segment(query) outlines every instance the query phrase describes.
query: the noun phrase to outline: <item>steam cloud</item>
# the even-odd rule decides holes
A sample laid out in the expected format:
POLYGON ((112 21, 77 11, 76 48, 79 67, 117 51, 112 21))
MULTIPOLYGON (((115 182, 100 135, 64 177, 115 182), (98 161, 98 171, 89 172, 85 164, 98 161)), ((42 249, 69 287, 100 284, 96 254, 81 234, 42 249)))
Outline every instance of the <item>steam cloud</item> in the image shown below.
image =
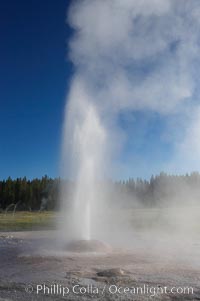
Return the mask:
MULTIPOLYGON (((198 93, 199 80, 197 70, 200 65, 199 57, 200 49, 200 7, 199 0, 84 0, 73 2, 68 15, 68 23, 75 30, 69 45, 70 53, 70 58, 75 68, 75 74, 72 80, 66 108, 66 119, 64 127, 63 162, 64 175, 70 166, 71 176, 77 180, 76 194, 74 198, 75 207, 83 208, 85 199, 89 200, 87 212, 91 212, 97 226, 97 217, 101 211, 98 207, 103 198, 93 177, 109 174, 109 157, 119 150, 124 141, 124 134, 117 121, 118 116, 122 113, 128 116, 129 112, 146 112, 155 113, 168 120, 168 125, 162 135, 167 137, 172 145, 173 153, 169 161, 164 163, 164 170, 172 172, 188 172, 194 169, 200 168, 200 121, 200 109, 198 93), (88 194, 92 182, 92 193, 88 194), (194 150, 196 160, 194 162, 194 150)), ((84 224, 81 211, 72 216, 73 221, 69 222, 74 229, 78 219, 84 224)), ((82 230, 87 233, 88 224, 82 230)), ((76 237, 84 237, 79 232, 76 237)), ((91 235, 85 235, 86 239, 91 235)))
MULTIPOLYGON (((199 0, 172 0, 144 0, 140 1, 130 0, 85 0, 83 1, 74 1, 70 11, 68 20, 75 33, 70 44, 70 57, 76 68, 76 75, 72 84, 72 91, 85 89, 93 103, 101 115, 101 118, 108 119, 104 121, 109 126, 109 119, 123 111, 149 110, 166 116, 173 116, 181 113, 182 119, 180 126, 180 131, 185 130, 185 122, 193 124, 195 120, 194 113, 199 105, 197 101, 198 79, 196 69, 199 64, 200 12, 199 0), (188 110, 191 116, 186 115, 188 110)), ((182 140, 179 146, 175 145, 175 151, 182 151, 182 140)), ((200 130, 198 123, 193 126, 198 128, 198 133, 200 130)), ((187 138, 182 138, 187 144, 187 138)))

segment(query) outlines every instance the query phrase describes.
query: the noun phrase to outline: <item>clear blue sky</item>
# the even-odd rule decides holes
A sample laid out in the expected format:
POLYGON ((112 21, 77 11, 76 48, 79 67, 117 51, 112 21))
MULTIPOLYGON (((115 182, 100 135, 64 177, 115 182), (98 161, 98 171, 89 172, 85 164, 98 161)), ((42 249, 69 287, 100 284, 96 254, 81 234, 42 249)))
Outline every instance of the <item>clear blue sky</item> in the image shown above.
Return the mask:
MULTIPOLYGON (((66 16, 71 0, 48 1, 34 0, 0 0, 0 131, 0 180, 10 176, 14 178, 26 176, 28 178, 40 177, 46 174, 51 177, 59 176, 59 168, 61 137, 65 103, 71 77, 73 73, 73 66, 67 58, 67 44, 72 33, 71 29, 66 25, 66 16)), ((171 40, 166 42, 168 46, 156 57, 156 61, 152 66, 152 59, 146 60, 144 50, 144 59, 145 65, 135 63, 132 76, 136 82, 142 78, 145 79, 149 74, 149 79, 155 79, 150 87, 150 91, 141 88, 140 93, 144 100, 150 96, 149 103, 144 101, 144 110, 131 110, 132 106, 129 102, 130 110, 126 113, 121 112, 118 117, 118 125, 125 135, 125 142, 119 157, 118 175, 122 178, 133 177, 148 177, 163 170, 167 170, 168 165, 176 168, 170 170, 178 172, 180 168, 176 166, 177 158, 181 157, 181 167, 189 158, 193 158, 193 150, 200 149, 196 141, 196 128, 200 127, 194 123, 200 119, 196 115, 200 110, 193 100, 199 100, 199 84, 195 84, 198 78, 196 58, 194 52, 181 52, 181 42, 178 48, 176 34, 171 36, 171 40), (185 90, 189 92, 189 100, 193 99, 190 106, 179 112, 174 109, 173 115, 162 114, 163 89, 157 91, 158 82, 163 88, 167 98, 165 102, 178 100, 184 97, 185 90), (185 74, 180 68, 183 56, 184 65, 186 60, 185 74), (188 121, 191 125, 185 137, 184 129, 188 126, 188 121), (192 112, 190 119, 187 115, 186 111, 192 112), (176 82, 180 83, 180 87, 176 87, 176 82), (192 152, 187 153, 192 148, 192 152), (181 143, 176 142, 180 139, 181 143)), ((184 20, 179 39, 188 40, 187 24, 184 20)), ((164 32, 166 27, 161 18, 157 28, 164 32)), ((195 168, 189 161, 184 170, 189 171, 195 168)), ((195 36, 199 36, 199 31, 194 19, 195 36)), ((138 30, 143 32, 143 25, 138 24, 138 30)), ((143 51, 143 36, 142 34, 140 43, 143 51)), ((184 19, 191 17, 187 10, 184 19)), ((89 16, 97 12, 89 10, 89 16)), ((90 17, 81 19, 87 23, 90 17)), ((104 31, 103 40, 108 37, 104 31)), ((192 44, 192 49, 200 46, 192 44)), ((176 19, 171 11, 175 24, 176 19)), ((166 22, 170 23, 166 14, 166 22)), ((191 19, 187 22, 191 27, 191 19)), ((159 40, 159 32, 155 31, 159 40)), ((148 43, 149 32, 146 37, 148 43)), ((154 30, 151 35, 154 37, 154 30)), ((197 38, 190 41, 197 41, 197 38)), ((117 30, 114 26, 112 30, 117 30)))
POLYGON ((55 177, 58 173, 61 132, 64 107, 68 83, 72 72, 72 67, 70 63, 67 59, 67 40, 70 34, 70 30, 66 24, 66 11, 70 1, 66 0, 61 0, 57 1, 53 0, 44 1, 38 0, 0 0, 0 30, 1 34, 0 51, 0 127, 1 131, 0 152, 0 178, 28 176, 28 178, 39 177, 45 174, 55 177))

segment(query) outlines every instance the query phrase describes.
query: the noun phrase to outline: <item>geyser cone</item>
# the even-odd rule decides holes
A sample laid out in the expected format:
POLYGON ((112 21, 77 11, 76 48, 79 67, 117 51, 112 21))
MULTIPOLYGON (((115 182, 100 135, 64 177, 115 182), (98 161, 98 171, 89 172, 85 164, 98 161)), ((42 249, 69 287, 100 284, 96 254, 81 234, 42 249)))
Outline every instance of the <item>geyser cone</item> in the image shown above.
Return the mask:
POLYGON ((65 249, 70 252, 81 253, 93 252, 98 253, 106 253, 111 252, 111 247, 107 244, 97 240, 75 240, 70 242, 66 245, 65 249))

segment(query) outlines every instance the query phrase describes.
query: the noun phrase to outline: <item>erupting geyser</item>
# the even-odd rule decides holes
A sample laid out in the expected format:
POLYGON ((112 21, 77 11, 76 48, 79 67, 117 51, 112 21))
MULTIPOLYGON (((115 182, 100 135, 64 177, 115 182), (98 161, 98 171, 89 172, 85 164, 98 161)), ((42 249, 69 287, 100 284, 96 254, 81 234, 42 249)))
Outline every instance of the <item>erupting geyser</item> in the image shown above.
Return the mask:
MULTIPOLYGON (((99 181, 101 176, 103 153, 104 154, 106 134, 97 111, 88 94, 85 90, 84 84, 76 78, 72 84, 67 106, 64 130, 63 161, 64 173, 70 169, 70 175, 73 179, 75 187, 73 193, 69 196, 64 185, 62 192, 64 220, 66 221, 63 226, 63 240, 66 236, 72 240, 86 241, 97 238, 98 226, 98 220, 101 211, 99 207, 100 199, 103 195, 99 188, 99 181)), ((88 250, 91 249, 87 245, 88 250)))
MULTIPOLYGON (((110 204, 101 180, 107 175, 116 177, 130 176, 133 170, 149 174, 151 169, 157 172, 161 167, 168 170, 191 170, 196 167, 196 160, 194 156, 194 150, 200 150, 198 141, 200 108, 199 104, 198 77, 195 70, 199 64, 199 18, 200 12, 198 1, 162 0, 129 1, 121 0, 84 0, 72 2, 68 15, 68 22, 73 31, 69 44, 69 57, 74 67, 74 75, 71 82, 67 102, 63 134, 62 165, 62 177, 73 180, 72 191, 68 189, 67 185, 63 185, 61 195, 63 216, 61 220, 62 226, 63 240, 82 240, 86 241, 95 239, 112 242, 119 239, 119 234, 128 241, 128 231, 132 234, 132 229, 121 216, 120 203, 125 204, 124 200, 110 204), (171 155, 161 164, 161 157, 157 155, 170 145, 171 155), (120 161, 115 164, 111 162, 114 167, 112 171, 106 170, 109 165, 107 161, 111 155, 120 161), (147 141, 148 133, 153 138, 151 144, 147 141), (158 143, 153 153, 154 140, 158 143), (172 132, 176 123, 179 129, 172 132), (122 146, 120 141, 128 143, 122 146), (143 168, 138 170, 140 163, 143 168), (188 127, 189 122, 192 126, 188 127)), ((112 188, 106 188, 112 195, 112 188)))
POLYGON ((73 217, 74 229, 76 229, 76 236, 81 239, 91 239, 92 235, 92 226, 91 224, 92 218, 95 214, 95 201, 97 198, 96 175, 99 171, 100 167, 99 163, 101 159, 101 153, 104 141, 104 132, 94 107, 90 104, 84 102, 84 109, 82 108, 80 114, 80 119, 75 121, 73 136, 72 140, 74 153, 76 153, 76 159, 78 162, 76 178, 76 186, 74 198, 73 211, 72 213, 73 217))

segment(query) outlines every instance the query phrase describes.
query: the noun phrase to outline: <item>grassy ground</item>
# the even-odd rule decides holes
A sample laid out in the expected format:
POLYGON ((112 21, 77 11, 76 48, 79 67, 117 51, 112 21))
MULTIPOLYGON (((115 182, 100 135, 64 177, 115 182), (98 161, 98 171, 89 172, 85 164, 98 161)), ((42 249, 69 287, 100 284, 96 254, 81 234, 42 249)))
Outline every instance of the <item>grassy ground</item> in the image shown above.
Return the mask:
POLYGON ((41 212, 17 212, 14 214, 10 212, 6 213, 1 213, 0 216, 0 231, 16 231, 35 230, 40 230, 53 229, 54 225, 55 225, 54 220, 55 222, 55 212, 45 211, 41 212))

